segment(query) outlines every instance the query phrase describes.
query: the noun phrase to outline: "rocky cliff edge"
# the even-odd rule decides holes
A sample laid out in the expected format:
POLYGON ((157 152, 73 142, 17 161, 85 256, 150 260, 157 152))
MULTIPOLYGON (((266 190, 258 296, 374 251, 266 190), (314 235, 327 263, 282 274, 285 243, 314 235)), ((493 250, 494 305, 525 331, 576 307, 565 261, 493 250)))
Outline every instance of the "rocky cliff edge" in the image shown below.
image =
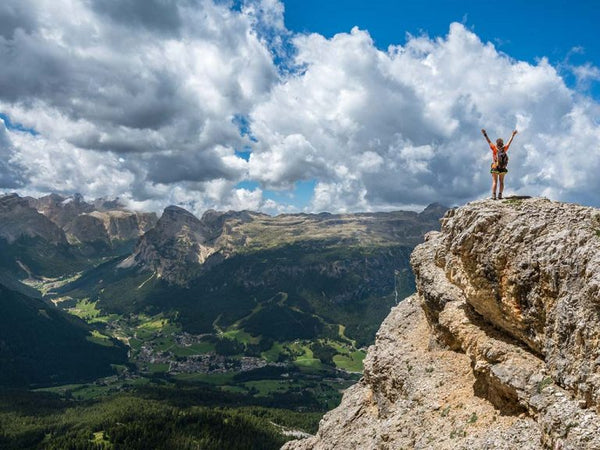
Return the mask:
POLYGON ((534 198, 514 198, 501 201, 478 201, 448 212, 442 221, 442 232, 433 232, 414 250, 411 261, 417 280, 417 293, 394 308, 382 325, 366 359, 363 379, 345 393, 341 405, 323 418, 316 436, 286 444, 288 449, 600 449, 600 210, 534 198))

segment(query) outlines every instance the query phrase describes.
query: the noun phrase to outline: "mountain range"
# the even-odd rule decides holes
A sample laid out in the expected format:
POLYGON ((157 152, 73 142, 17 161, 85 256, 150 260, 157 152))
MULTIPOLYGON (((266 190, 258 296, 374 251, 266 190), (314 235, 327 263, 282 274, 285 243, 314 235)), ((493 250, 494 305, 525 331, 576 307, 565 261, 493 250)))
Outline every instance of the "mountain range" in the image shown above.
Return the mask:
POLYGON ((53 194, 37 199, 30 197, 21 197, 17 194, 10 194, 0 197, 0 272, 5 278, 17 279, 47 277, 55 278, 85 270, 105 258, 125 253, 132 249, 140 235, 154 226, 157 220, 156 213, 139 213, 126 210, 118 201, 97 200, 92 203, 85 202, 81 196, 65 197, 53 194))
POLYGON ((124 258, 118 257, 87 272, 54 292, 63 298, 88 298, 105 312, 121 314, 142 313, 153 315, 161 313, 177 320, 187 332, 199 334, 225 330, 244 330, 256 337, 294 339, 339 336, 339 326, 345 326, 345 336, 363 347, 373 339, 376 327, 396 298, 415 290, 407 260, 411 251, 427 230, 434 229, 445 208, 433 204, 421 214, 410 212, 341 215, 319 214, 282 215, 275 217, 247 211, 222 213, 207 211, 200 220, 184 209, 172 206, 166 208, 156 226, 141 236, 131 254, 124 258))
POLYGON ((207 211, 199 218, 182 208, 169 205, 158 219, 155 214, 129 211, 116 200, 85 201, 81 196, 65 197, 53 194, 38 199, 11 194, 0 197, 0 282, 8 288, 85 319, 100 337, 117 338, 129 345, 132 362, 143 370, 163 370, 169 373, 193 371, 199 359, 219 355, 231 358, 239 365, 240 358, 254 358, 254 365, 290 363, 359 371, 364 351, 358 351, 373 341, 375 331, 393 304, 415 290, 408 256, 427 231, 435 229, 446 208, 435 203, 420 213, 403 211, 383 213, 339 214, 289 214, 274 216, 249 211, 207 211), (147 336, 136 327, 154 323, 155 331, 147 336), (196 343, 197 352, 180 343, 183 337, 196 343), (160 345, 161 339, 172 345, 160 345))

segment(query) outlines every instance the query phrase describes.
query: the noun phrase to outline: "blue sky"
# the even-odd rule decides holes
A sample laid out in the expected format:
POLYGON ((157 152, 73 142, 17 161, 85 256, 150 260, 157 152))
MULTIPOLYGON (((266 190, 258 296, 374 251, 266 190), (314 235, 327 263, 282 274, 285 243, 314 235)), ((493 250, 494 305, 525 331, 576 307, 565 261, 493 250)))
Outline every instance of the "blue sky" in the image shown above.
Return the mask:
MULTIPOLYGON (((493 1, 489 0, 408 0, 404 1, 384 0, 285 0, 285 24, 291 30, 304 33, 316 32, 328 37, 350 30, 355 26, 369 31, 377 47, 384 50, 390 45, 404 44, 407 32, 413 35, 445 36, 451 22, 460 22, 473 31, 483 40, 492 42, 498 49, 514 58, 532 63, 545 56, 555 67, 570 60, 578 65, 588 62, 600 68, 600 49, 598 27, 600 5, 595 0, 524 0, 493 1)), ((593 86, 595 96, 600 94, 597 81, 593 86)))
MULTIPOLYGON (((288 29, 300 33, 318 33, 328 38, 340 33, 346 33, 355 26, 368 31, 377 47, 385 51, 390 45, 404 44, 407 34, 416 35, 442 36, 446 34, 450 23, 459 22, 475 32, 483 40, 492 42, 498 49, 513 58, 534 63, 541 58, 548 58, 553 65, 559 68, 566 64, 583 64, 588 63, 600 68, 600 49, 598 27, 600 18, 598 2, 591 0, 568 1, 560 0, 536 0, 532 1, 512 0, 503 1, 481 0, 462 1, 458 0, 366 0, 285 0, 285 24, 288 29)), ((600 80, 594 80, 586 89, 595 99, 600 99, 600 80)), ((299 187, 302 193, 302 199, 308 202, 313 183, 299 187)), ((563 78, 572 87, 576 79, 566 70, 562 70, 563 78)))
POLYGON ((598 6, 596 1, 533 0, 525 2, 518 0, 494 1, 487 0, 471 1, 449 0, 405 1, 371 0, 320 1, 316 0, 285 0, 285 24, 289 29, 299 32, 316 32, 328 37, 341 32, 348 32, 354 25, 369 31, 378 47, 384 49, 389 45, 403 43, 407 32, 416 35, 424 32, 432 36, 442 36, 447 32, 450 22, 460 22, 472 29, 484 40, 494 42, 515 58, 531 60, 545 56, 553 60, 561 60, 573 47, 583 46, 593 62, 598 60, 597 30, 598 6))
POLYGON ((4 0, 0 5, 0 122, 0 192, 14 190, 30 195, 82 193, 87 198, 119 196, 133 207, 159 211, 169 204, 184 205, 200 215, 206 209, 253 209, 271 213, 369 211, 422 208, 432 202, 459 204, 490 195, 489 151, 479 131, 485 127, 492 137, 507 137, 514 128, 520 129, 511 151, 507 194, 534 195, 598 206, 600 152, 595 151, 600 135, 600 53, 596 30, 600 15, 594 1, 497 1, 135 0, 4 0))

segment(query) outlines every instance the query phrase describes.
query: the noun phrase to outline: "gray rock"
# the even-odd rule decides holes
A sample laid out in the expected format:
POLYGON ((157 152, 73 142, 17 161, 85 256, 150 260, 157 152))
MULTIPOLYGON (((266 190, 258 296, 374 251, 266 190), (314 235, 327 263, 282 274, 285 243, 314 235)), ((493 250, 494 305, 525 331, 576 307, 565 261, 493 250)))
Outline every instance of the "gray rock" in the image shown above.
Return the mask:
POLYGON ((442 221, 441 231, 427 234, 426 242, 416 248, 411 260, 416 277, 418 293, 395 307, 383 324, 366 358, 363 379, 345 393, 341 405, 323 418, 317 436, 287 443, 285 449, 377 448, 444 449, 600 449, 600 273, 600 210, 539 199, 509 199, 502 201, 478 201, 449 212, 442 221))
POLYGON ((164 211, 156 226, 144 234, 140 239, 132 255, 119 264, 121 268, 137 266, 154 272, 160 277, 177 284, 185 284, 202 263, 217 250, 208 243, 207 237, 208 231, 203 222, 184 209, 176 206, 168 206, 164 211))
POLYGON ((15 194, 0 196, 0 236, 10 244, 21 237, 40 238, 51 244, 67 244, 67 240, 63 231, 49 219, 30 206, 27 200, 15 194))
POLYGON ((80 194, 67 197, 56 194, 51 194, 38 199, 29 197, 23 199, 29 206, 45 216, 64 231, 69 242, 73 244, 86 243, 102 243, 108 246, 114 243, 136 240, 155 225, 158 219, 154 213, 145 213, 129 211, 117 200, 97 199, 90 203, 86 202, 80 194))

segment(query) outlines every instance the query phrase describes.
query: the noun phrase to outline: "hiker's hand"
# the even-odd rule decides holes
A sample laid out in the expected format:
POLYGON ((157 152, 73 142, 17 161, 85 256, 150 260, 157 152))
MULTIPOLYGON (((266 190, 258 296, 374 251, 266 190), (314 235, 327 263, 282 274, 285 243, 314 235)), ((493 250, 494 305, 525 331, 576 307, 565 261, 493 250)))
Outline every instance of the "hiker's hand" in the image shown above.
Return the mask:
POLYGON ((484 136, 488 135, 487 134, 485 129, 482 129, 481 131, 484 136))
POLYGON ((516 130, 515 129, 512 133, 513 136, 517 134, 519 132, 516 130))

